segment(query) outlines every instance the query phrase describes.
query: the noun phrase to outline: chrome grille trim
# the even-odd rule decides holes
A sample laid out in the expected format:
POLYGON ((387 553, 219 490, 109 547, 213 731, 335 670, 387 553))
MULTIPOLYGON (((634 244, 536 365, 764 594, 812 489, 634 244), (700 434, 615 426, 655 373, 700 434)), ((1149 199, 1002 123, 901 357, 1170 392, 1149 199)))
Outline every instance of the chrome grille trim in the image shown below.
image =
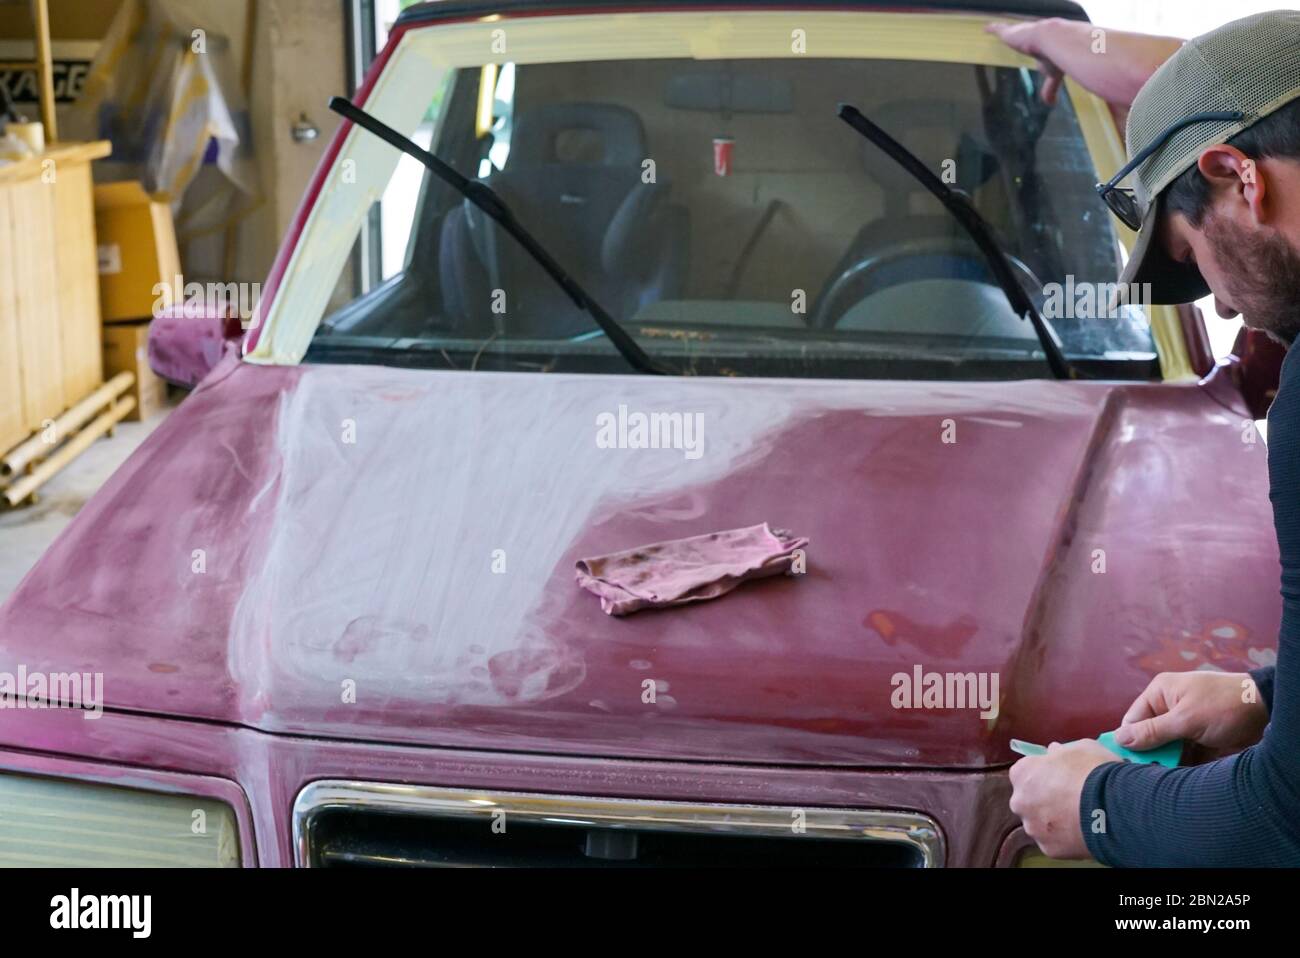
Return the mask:
POLYGON ((943 835, 935 820, 926 815, 913 812, 835 808, 699 803, 477 790, 339 780, 322 780, 306 784, 295 800, 291 816, 296 867, 309 867, 313 817, 322 810, 348 808, 467 819, 479 818, 490 820, 494 811, 539 824, 551 821, 564 824, 651 831, 731 833, 753 835, 790 833, 796 809, 804 813, 805 828, 800 837, 899 843, 912 847, 921 855, 922 867, 943 867, 946 851, 943 835))

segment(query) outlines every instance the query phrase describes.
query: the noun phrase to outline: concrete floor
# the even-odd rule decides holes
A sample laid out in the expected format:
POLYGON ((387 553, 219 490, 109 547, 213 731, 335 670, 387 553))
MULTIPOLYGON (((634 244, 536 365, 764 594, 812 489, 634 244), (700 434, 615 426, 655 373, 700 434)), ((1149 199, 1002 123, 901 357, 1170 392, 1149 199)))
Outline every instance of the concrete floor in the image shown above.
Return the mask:
POLYGON ((171 407, 146 422, 122 422, 112 438, 101 438, 42 487, 35 505, 0 510, 0 603, 4 602, 43 553, 88 499, 166 417, 171 407))

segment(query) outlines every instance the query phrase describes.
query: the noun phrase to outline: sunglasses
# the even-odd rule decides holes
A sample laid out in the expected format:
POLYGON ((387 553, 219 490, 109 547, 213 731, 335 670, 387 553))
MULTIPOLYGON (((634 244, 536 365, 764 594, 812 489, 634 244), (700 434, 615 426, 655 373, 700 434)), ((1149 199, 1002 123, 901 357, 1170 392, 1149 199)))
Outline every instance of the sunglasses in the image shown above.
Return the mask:
POLYGON ((1175 135, 1187 126, 1201 122, 1235 122, 1244 119, 1246 114, 1234 111, 1230 112, 1202 112, 1187 116, 1168 127, 1149 144, 1135 155, 1106 183, 1098 183, 1095 188, 1107 206, 1121 222, 1134 231, 1140 230, 1143 216, 1134 190, 1116 185, 1164 145, 1175 135))

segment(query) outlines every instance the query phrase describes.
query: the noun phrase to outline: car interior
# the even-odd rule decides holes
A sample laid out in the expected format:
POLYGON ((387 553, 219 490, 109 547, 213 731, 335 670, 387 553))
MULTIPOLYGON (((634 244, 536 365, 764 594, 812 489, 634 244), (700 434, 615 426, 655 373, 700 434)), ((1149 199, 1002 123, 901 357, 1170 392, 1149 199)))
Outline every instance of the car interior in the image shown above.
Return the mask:
MULTIPOLYGON (((1027 292, 1041 299, 1044 284, 1064 277, 1113 277, 1118 243, 1103 209, 1092 211, 1094 171, 1067 97, 1052 109, 1040 103, 1034 71, 926 61, 794 60, 773 62, 649 60, 518 65, 508 100, 497 94, 494 127, 484 137, 475 133, 481 71, 457 70, 429 131, 434 153, 495 191, 560 264, 618 321, 654 336, 661 328, 756 335, 941 337, 951 346, 995 345, 1024 353, 1038 347, 1033 329, 1012 310, 973 241, 915 178, 837 119, 837 103, 851 101, 970 200, 992 225, 1027 292), (714 164, 716 140, 730 142, 730 162, 724 171, 714 164)), ((321 335, 579 340, 601 336, 596 325, 499 225, 441 181, 426 176, 412 228, 405 269, 327 317, 321 335)), ((1149 331, 1136 324, 1105 333, 1123 347, 1150 350, 1149 331)), ((1059 330, 1068 347, 1086 351, 1095 332, 1067 324, 1059 330)))

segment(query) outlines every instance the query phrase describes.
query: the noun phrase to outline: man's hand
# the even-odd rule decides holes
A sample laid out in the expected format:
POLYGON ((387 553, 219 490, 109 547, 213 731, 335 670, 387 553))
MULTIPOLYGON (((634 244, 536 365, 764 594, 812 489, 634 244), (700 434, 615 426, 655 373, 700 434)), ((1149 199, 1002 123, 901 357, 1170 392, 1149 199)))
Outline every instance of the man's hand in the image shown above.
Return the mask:
POLYGON ((1055 103, 1064 77, 1064 71, 1054 63, 1043 50, 1043 34, 1048 28, 1043 25, 1049 21, 1036 21, 990 23, 986 29, 1016 51, 1036 59, 1040 70, 1044 75, 1044 82, 1040 94, 1044 102, 1050 105, 1055 103))
POLYGON ((1046 755, 1020 758, 1010 769, 1010 781, 1013 787, 1010 810, 1021 818, 1024 831, 1051 858, 1084 859, 1089 857, 1080 822, 1080 799, 1084 783, 1092 770, 1102 764, 1120 760, 1114 753, 1093 740, 1083 740, 1064 745, 1052 742, 1046 755))
POLYGON ((1238 751, 1258 742, 1270 716, 1249 673, 1194 672, 1162 673, 1156 676, 1128 710, 1114 736, 1119 744, 1138 751, 1147 750, 1180 738, 1216 751, 1238 751))

